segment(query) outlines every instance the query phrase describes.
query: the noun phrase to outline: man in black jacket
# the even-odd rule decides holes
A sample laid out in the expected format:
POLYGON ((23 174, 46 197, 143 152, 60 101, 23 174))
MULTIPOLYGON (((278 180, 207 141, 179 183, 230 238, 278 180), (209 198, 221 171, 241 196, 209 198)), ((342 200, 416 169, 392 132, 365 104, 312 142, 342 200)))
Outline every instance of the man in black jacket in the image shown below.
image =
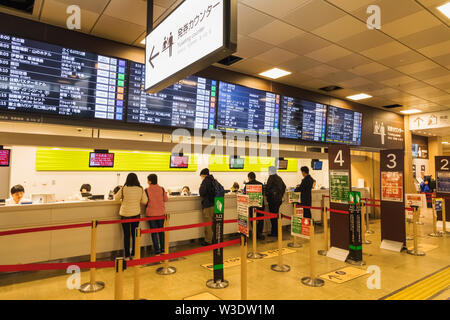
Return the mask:
MULTIPOLYGON (((214 206, 215 190, 213 182, 214 182, 214 177, 209 173, 209 169, 206 168, 201 171, 200 175, 203 181, 202 182, 199 191, 199 193, 202 198, 202 213, 204 222, 212 222, 214 213, 214 206)), ((211 245, 212 241, 213 234, 212 230, 212 226, 205 226, 205 237, 202 243, 203 246, 211 245)))
MULTIPOLYGON (((251 172, 247 175, 249 180, 246 184, 243 191, 243 194, 246 194, 247 189, 246 188, 247 185, 259 185, 263 186, 264 185, 260 182, 256 180, 256 176, 254 172, 251 172)), ((266 238, 262 235, 263 231, 264 225, 264 220, 258 220, 257 223, 257 239, 259 240, 263 240, 266 238)), ((255 207, 250 207, 249 210, 249 216, 253 218, 253 208, 255 207)), ((264 200, 262 206, 263 207, 258 207, 255 209, 263 211, 264 207, 264 200)), ((257 216, 262 216, 264 215, 258 213, 257 216)))
MULTIPOLYGON (((309 168, 305 166, 304 165, 301 169, 301 170, 303 177, 301 184, 297 186, 294 192, 301 192, 301 205, 304 206, 311 206, 312 204, 312 191, 315 181, 309 174, 309 168)), ((303 214, 305 218, 311 218, 311 210, 309 209, 304 209, 303 214)))
MULTIPOLYGON (((277 171, 275 167, 271 166, 269 169, 269 175, 270 175, 266 184, 265 192, 267 199, 270 213, 274 213, 278 214, 280 206, 281 206, 283 197, 286 190, 286 186, 280 176, 277 175, 277 171)), ((277 237, 278 235, 278 222, 277 218, 273 218, 275 219, 271 219, 271 231, 270 236, 277 237)))

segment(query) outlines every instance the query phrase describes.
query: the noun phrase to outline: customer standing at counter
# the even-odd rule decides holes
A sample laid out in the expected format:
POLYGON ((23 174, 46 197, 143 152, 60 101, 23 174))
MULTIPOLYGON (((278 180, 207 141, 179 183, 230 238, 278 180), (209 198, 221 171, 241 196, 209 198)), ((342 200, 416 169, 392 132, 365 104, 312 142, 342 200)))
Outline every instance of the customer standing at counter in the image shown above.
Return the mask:
MULTIPOLYGON (((277 169, 272 165, 269 169, 269 175, 270 175, 266 184, 265 192, 267 199, 270 213, 274 213, 278 214, 280 206, 281 206, 283 197, 286 190, 286 186, 281 177, 277 173, 277 169)), ((277 237, 278 235, 278 222, 277 218, 273 218, 275 219, 271 219, 271 231, 270 236, 277 237)))
MULTIPOLYGON (((149 187, 145 190, 148 198, 148 203, 146 209, 146 217, 162 216, 166 214, 165 204, 168 200, 168 196, 164 188, 158 185, 158 178, 156 174, 150 174, 148 177, 148 183, 149 187)), ((164 250, 164 240, 165 242, 164 231, 159 233, 153 233, 151 234, 153 245, 155 255, 160 255, 164 250)), ((164 227, 164 220, 157 220, 153 221, 149 221, 150 229, 156 229, 164 227)))
MULTIPOLYGON (((264 184, 256 180, 256 174, 253 172, 249 172, 248 177, 249 181, 246 183, 244 187, 243 194, 246 194, 246 186, 249 185, 262 185, 264 184)), ((264 220, 261 220, 257 221, 257 239, 260 240, 265 240, 265 237, 263 236, 264 220)), ((252 217, 252 213, 253 207, 249 207, 249 216, 252 217)), ((263 202, 262 207, 258 208, 258 207, 255 208, 259 210, 263 211, 264 207, 264 199, 263 202)), ((263 214, 257 214, 258 217, 263 216, 263 214)))
MULTIPOLYGON (((115 196, 115 200, 121 200, 120 215, 122 220, 129 219, 140 219, 141 205, 146 205, 148 202, 148 198, 145 191, 140 184, 137 175, 131 172, 127 177, 125 184, 118 192, 115 196)), ((135 250, 135 229, 139 226, 139 222, 134 222, 130 223, 123 223, 122 225, 124 236, 124 247, 126 260, 130 260, 131 257, 135 255, 134 248, 135 250), (131 254, 130 251, 130 236, 132 240, 131 254)))
MULTIPOLYGON (((303 178, 303 179, 300 185, 299 185, 295 188, 294 192, 300 192, 301 194, 301 205, 304 206, 311 206, 312 204, 312 190, 315 184, 315 180, 309 175, 309 168, 305 166, 303 166, 302 168, 301 166, 301 171, 303 178)), ((303 216, 306 218, 311 218, 311 210, 309 209, 304 209, 303 212, 303 216)))
POLYGON ((11 195, 11 198, 6 200, 5 203, 7 205, 18 205, 24 203, 31 203, 31 200, 25 199, 23 198, 24 196, 25 191, 23 186, 21 185, 16 185, 12 187, 10 191, 11 195))
MULTIPOLYGON (((214 200, 216 196, 217 190, 222 190, 223 193, 223 188, 220 184, 210 173, 208 168, 204 168, 200 173, 202 180, 201 187, 200 185, 199 193, 202 198, 202 210, 204 222, 212 222, 214 213, 214 200)), ((201 245, 206 246, 212 243, 213 232, 212 231, 212 226, 205 226, 205 238, 201 245)))

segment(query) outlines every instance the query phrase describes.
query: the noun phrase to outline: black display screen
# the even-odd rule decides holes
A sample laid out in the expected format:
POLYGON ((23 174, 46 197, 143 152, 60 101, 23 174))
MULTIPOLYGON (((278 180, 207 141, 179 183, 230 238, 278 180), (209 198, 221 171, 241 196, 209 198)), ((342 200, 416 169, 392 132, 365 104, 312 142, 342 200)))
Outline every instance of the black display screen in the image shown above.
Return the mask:
POLYGON ((303 109, 299 99, 283 96, 281 100, 280 127, 280 138, 301 139, 302 137, 302 119, 303 109))
POLYGON ((195 76, 191 76, 155 94, 148 94, 144 92, 145 80, 145 65, 133 62, 131 62, 129 84, 127 122, 176 127, 205 129, 214 129, 217 89, 217 85, 216 81, 195 76))
POLYGON ((0 34, 0 110, 10 110, 18 112, 29 112, 62 116, 67 116, 88 119, 100 119, 123 120, 126 80, 126 60, 109 57, 32 40, 0 34))
POLYGON ((279 120, 280 96, 274 93, 264 91, 241 86, 224 82, 220 82, 219 87, 219 97, 217 123, 217 129, 225 131, 247 134, 254 134, 271 135, 278 134, 279 120))
POLYGON ((345 109, 339 108, 332 106, 328 106, 327 127, 327 135, 326 142, 332 143, 336 143, 354 145, 361 145, 362 114, 360 113, 345 109))

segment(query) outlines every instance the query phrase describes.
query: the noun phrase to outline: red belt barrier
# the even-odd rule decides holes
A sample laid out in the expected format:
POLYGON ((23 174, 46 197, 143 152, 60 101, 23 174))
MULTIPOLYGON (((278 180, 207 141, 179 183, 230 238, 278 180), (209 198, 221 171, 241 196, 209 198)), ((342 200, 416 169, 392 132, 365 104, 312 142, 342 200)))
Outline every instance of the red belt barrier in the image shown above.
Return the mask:
POLYGON ((334 213, 349 214, 349 212, 347 211, 338 210, 332 209, 328 209, 328 211, 334 213))
POLYGON ((322 209, 321 207, 317 207, 307 206, 296 205, 297 208, 311 209, 314 210, 322 210, 322 209))
POLYGON ((31 228, 12 230, 4 231, 0 232, 0 236, 28 233, 39 232, 47 231, 60 230, 69 229, 80 228, 89 227, 93 224, 91 223, 80 223, 82 224, 77 224, 65 225, 57 226, 41 227, 31 228))
POLYGON ((210 222, 205 222, 207 223, 191 224, 192 225, 177 226, 162 228, 158 228, 143 230, 141 232, 142 234, 157 233, 169 231, 173 231, 187 229, 202 227, 206 226, 210 226, 214 223, 210 222))
POLYGON ((364 200, 371 202, 381 202, 381 200, 373 199, 369 199, 365 198, 364 200))
POLYGON ((230 241, 224 242, 217 244, 184 251, 180 252, 172 253, 165 255, 158 256, 140 259, 138 260, 132 260, 126 263, 130 267, 134 266, 153 263, 168 260, 174 259, 191 255, 204 252, 211 251, 217 249, 226 247, 240 243, 240 239, 236 239, 230 241))
POLYGON ((380 207, 380 205, 370 204, 365 204, 366 207, 380 207))
POLYGON ((283 214, 282 217, 289 220, 292 220, 292 217, 288 216, 287 216, 283 214))
POLYGON ((154 216, 156 217, 152 217, 133 219, 126 219, 103 221, 99 221, 98 223, 99 225, 116 224, 130 223, 135 222, 146 221, 165 220, 165 216, 154 216))
POLYGON ((406 211, 414 211, 414 209, 412 208, 405 208, 406 211))
POLYGON ((31 271, 56 270, 62 269, 66 269, 70 266, 77 266, 81 269, 97 268, 95 269, 114 267, 116 262, 112 261, 107 261, 105 262, 93 262, 71 263, 43 263, 15 265, 0 265, 0 272, 8 272, 31 271))

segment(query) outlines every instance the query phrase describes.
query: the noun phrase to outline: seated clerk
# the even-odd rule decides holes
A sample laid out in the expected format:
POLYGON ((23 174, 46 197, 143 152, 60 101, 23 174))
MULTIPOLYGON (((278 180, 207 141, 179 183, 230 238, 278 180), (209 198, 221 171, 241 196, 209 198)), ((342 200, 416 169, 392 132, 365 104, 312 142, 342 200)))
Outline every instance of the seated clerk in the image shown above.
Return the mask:
POLYGON ((71 199, 76 200, 84 200, 86 199, 90 196, 92 196, 91 191, 92 188, 90 184, 83 184, 80 188, 79 193, 77 193, 74 195, 73 195, 71 199))
POLYGON ((191 192, 189 187, 188 186, 184 186, 182 189, 181 194, 183 196, 191 196, 191 192))
MULTIPOLYGON (((315 185, 315 181, 309 174, 309 168, 305 166, 304 165, 301 169, 303 179, 300 185, 299 185, 295 188, 294 192, 300 192, 301 194, 301 205, 304 206, 311 206, 312 204, 312 190, 315 185)), ((311 218, 311 210, 309 209, 305 209, 303 210, 304 214, 304 218, 311 218)))
MULTIPOLYGON (((243 190, 243 194, 246 194, 246 186, 249 185, 262 185, 264 184, 256 180, 256 176, 254 172, 250 172, 248 175, 248 181, 245 185, 243 190)), ((263 236, 264 220, 260 220, 258 221, 257 222, 257 239, 259 240, 263 240, 266 238, 263 236)), ((253 218, 253 207, 249 207, 249 216, 253 218)), ((262 207, 255 209, 263 211, 264 207, 264 199, 263 202, 262 207)), ((263 214, 257 214, 258 217, 263 216, 263 214)))
POLYGON ((10 192, 11 194, 11 198, 6 200, 6 205, 19 205, 23 203, 30 203, 31 201, 32 200, 22 198, 24 197, 24 195, 25 191, 23 186, 21 185, 16 185, 12 187, 10 192))

